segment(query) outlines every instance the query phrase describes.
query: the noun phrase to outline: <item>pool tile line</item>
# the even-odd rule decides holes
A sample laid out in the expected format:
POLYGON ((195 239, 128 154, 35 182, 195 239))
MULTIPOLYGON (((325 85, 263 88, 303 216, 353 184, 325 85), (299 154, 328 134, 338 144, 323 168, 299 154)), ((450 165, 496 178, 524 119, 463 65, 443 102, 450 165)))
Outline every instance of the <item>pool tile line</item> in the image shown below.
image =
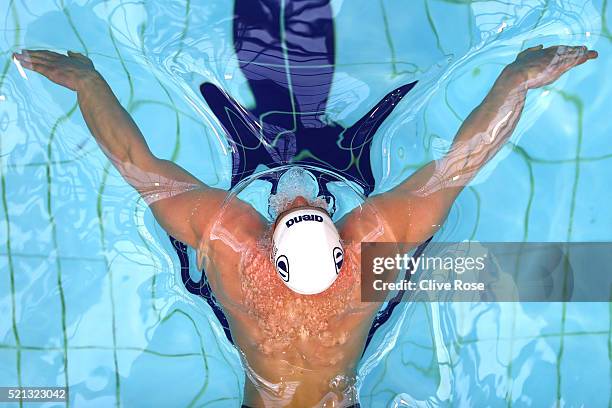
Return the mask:
MULTIPOLYGON (((505 336, 478 338, 469 338, 467 339, 462 336, 457 336, 457 340, 443 343, 445 347, 458 346, 467 346, 482 342, 505 342, 512 339, 526 342, 544 339, 554 339, 563 336, 567 337, 610 336, 611 332, 607 329, 606 330, 588 331, 569 331, 554 333, 548 333, 526 336, 505 336)), ((51 346, 42 346, 24 345, 23 343, 19 346, 12 344, 0 343, 0 349, 8 349, 15 350, 20 347, 24 350, 57 352, 63 350, 63 347, 51 346)), ((112 350, 113 346, 93 345, 72 346, 69 344, 67 349, 72 350, 90 349, 93 350, 112 350)), ((172 358, 172 354, 160 352, 146 348, 133 346, 118 346, 117 350, 140 351, 148 353, 166 354, 172 358)), ((400 344, 406 344, 422 350, 434 350, 435 347, 416 342, 412 340, 403 340, 400 344)), ((214 359, 215 355, 206 354, 207 358, 214 359)), ((191 353, 198 356, 202 353, 197 353, 191 353)), ((189 353, 178 353, 181 355, 189 353)), ((612 301, 609 306, 612 308, 612 301)))
MULTIPOLYGON (((395 47, 393 40, 387 12, 384 4, 384 0, 379 0, 385 35, 390 54, 390 62, 375 62, 371 64, 384 64, 386 65, 390 63, 391 67, 391 72, 390 77, 392 78, 406 74, 413 74, 423 72, 417 65, 409 61, 398 60, 397 57, 395 47), (400 70, 398 69, 401 64, 411 68, 400 70)), ((333 64, 337 67, 356 65, 366 65, 370 63, 350 63, 346 64, 333 64)), ((434 30, 434 36, 435 34, 437 39, 437 34, 434 30)))
POLYGON ((429 378, 435 378, 439 381, 440 380, 439 371, 437 369, 441 364, 437 362, 437 357, 435 353, 435 345, 428 350, 432 351, 428 366, 422 365, 424 366, 419 365, 412 361, 406 358, 405 353, 401 354, 401 360, 403 367, 410 367, 419 372, 425 376, 429 378))
MULTIPOLYGON (((17 321, 16 302, 15 271, 12 254, 11 241, 11 222, 9 212, 7 197, 7 185, 4 170, 5 164, 3 159, 2 146, 2 141, 0 137, 0 186, 2 190, 1 199, 4 212, 4 216, 6 237, 6 248, 10 290, 11 295, 11 328, 16 346, 19 347, 21 343, 17 321)), ((18 12, 14 0, 11 0, 9 7, 10 7, 15 27, 13 41, 13 49, 17 49, 20 42, 21 29, 18 12)), ((20 388, 22 384, 21 350, 17 347, 16 354, 16 362, 17 384, 20 388)), ((11 65, 11 60, 9 57, 4 64, 0 78, 0 92, 3 89, 4 83, 11 65)), ((19 400, 19 407, 23 407, 23 401, 19 400)))
MULTIPOLYGON (((192 115, 189 114, 182 110, 178 109, 174 103, 173 98, 171 98, 172 103, 168 103, 151 99, 135 99, 132 104, 132 112, 136 112, 141 106, 148 105, 158 105, 172 110, 176 116, 183 116, 192 121, 201 128, 205 130, 206 129, 201 120, 192 115)), ((94 148, 83 152, 71 159, 53 160, 49 163, 53 166, 69 164, 79 162, 91 155, 99 151, 98 147, 94 148)), ((13 169, 17 169, 25 167, 44 167, 48 165, 49 161, 43 162, 17 163, 8 163, 6 168, 13 169)), ((180 152, 180 123, 175 126, 177 138, 175 141, 175 146, 170 160, 176 160, 180 152)))
MULTIPOLYGON (((179 44, 179 48, 173 57, 173 61, 176 62, 179 56, 183 53, 184 41, 189 30, 190 26, 190 20, 189 15, 190 17, 191 0, 186 0, 185 7, 184 21, 183 25, 183 29, 178 40, 179 44)), ((144 51, 143 54, 144 56, 144 51)))
MULTIPOLYGON (((109 281, 109 294, 111 305, 112 336, 113 346, 113 360, 115 372, 115 406, 118 408, 121 406, 121 378, 119 373, 117 349, 116 320, 116 311, 114 289, 113 269, 110 266, 106 253, 106 247, 105 230, 103 222, 103 216, 102 199, 111 163, 108 161, 104 168, 104 175, 98 191, 97 208, 98 222, 100 234, 101 248, 105 256, 105 263, 109 281)), ((113 31, 112 25, 109 21, 108 33, 119 61, 128 81, 129 89, 129 95, 126 109, 128 113, 132 114, 134 97, 134 86, 132 78, 125 61, 118 47, 113 31)))
POLYGON ((201 405, 198 407, 209 407, 213 404, 221 402, 230 401, 235 401, 236 403, 236 407, 240 405, 242 401, 242 398, 236 397, 221 397, 216 399, 210 400, 205 402, 201 405))
MULTIPOLYGON (((612 153, 595 156, 582 156, 577 158, 557 159, 543 159, 535 157, 528 153, 523 148, 520 155, 525 155, 529 162, 536 164, 550 165, 567 164, 573 164, 577 161, 584 163, 589 163, 604 160, 608 160, 612 159, 612 153)), ((72 159, 53 160, 50 163, 53 166, 62 165, 80 162, 89 155, 96 153, 100 148, 96 148, 86 151, 79 156, 72 159)), ((9 169, 17 169, 27 167, 44 167, 50 162, 31 162, 29 163, 7 163, 6 166, 9 169)), ((172 108, 171 104, 157 101, 135 100, 132 106, 135 113, 141 105, 150 104, 156 104, 170 108, 172 108)), ((407 164, 401 170, 404 174, 406 170, 417 170, 422 164, 426 164, 426 162, 415 164, 407 164)), ((179 155, 180 141, 176 140, 173 154, 179 155)), ((184 115, 197 122, 204 127, 195 117, 184 115)), ((519 145, 513 145, 513 149, 519 145)), ((176 158, 169 160, 176 160, 176 158)))
POLYGON ((436 39, 436 44, 438 49, 442 54, 443 55, 447 55, 445 51, 443 50, 439 34, 435 25, 434 19, 433 19, 429 5, 429 0, 424 0, 425 10, 427 18, 428 23, 436 39))
MULTIPOLYGON (((17 383, 20 388, 22 385, 21 362, 21 344, 17 322, 16 313, 16 299, 15 276, 15 271, 11 247, 11 221, 9 215, 9 211, 6 194, 7 188, 6 180, 4 172, 4 164, 2 158, 2 148, 1 137, 0 139, 0 186, 2 190, 2 204, 4 212, 5 229, 6 237, 6 250, 9 276, 11 299, 11 324, 14 340, 17 346, 16 358, 17 383)), ((20 407, 22 406, 22 402, 20 400, 20 407)))
POLYGON ((80 34, 75 25, 68 8, 64 5, 64 0, 60 0, 60 8, 62 12, 65 16, 73 32, 77 38, 78 42, 80 43, 84 51, 84 55, 89 55, 88 49, 80 34))
POLYGON ((390 31, 389 23, 387 17, 387 15, 384 4, 384 0, 379 0, 383 22, 384 29, 386 40, 388 45, 391 58, 391 68, 392 72, 391 77, 397 76, 396 56, 395 49, 390 31))
POLYGON ((602 6, 601 19, 602 32, 601 33, 602 36, 608 39, 609 42, 612 42, 612 35, 609 30, 607 24, 607 16, 606 16, 608 4, 608 0, 603 0, 602 6))
MULTIPOLYGON (((205 125, 203 124, 201 119, 186 112, 180 109, 176 106, 173 98, 169 97, 171 103, 160 101, 148 99, 137 99, 133 101, 132 107, 135 112, 141 105, 154 104, 162 106, 175 111, 179 115, 191 120, 197 125, 203 129, 207 129, 205 125)), ((159 82, 161 88, 167 90, 167 89, 160 81, 159 82)), ((181 144, 175 141, 175 145, 180 145, 181 144)), ((165 93, 169 94, 169 90, 165 93)))
MULTIPOLYGON (((146 29, 146 24, 141 24, 139 28, 140 50, 143 57, 148 66, 152 68, 150 73, 151 73, 160 87, 163 91, 170 102, 169 107, 175 112, 175 144, 171 155, 170 160, 174 162, 178 159, 181 144, 180 143, 181 127, 179 110, 171 94, 165 85, 164 85, 155 72, 149 60, 143 56, 146 55, 144 43, 144 33, 146 29)), ((202 121, 197 119, 197 123, 203 127, 202 121)), ((187 4, 187 9, 186 13, 189 11, 189 4, 187 4)), ((188 16, 186 15, 186 25, 188 22, 188 16)), ((178 54, 174 57, 178 56, 178 54)))
MULTIPOLYGON (((220 337, 215 335, 211 337, 215 342, 215 344, 221 355, 227 367, 232 366, 226 355, 222 349, 221 342, 226 342, 225 337, 220 337)), ((219 324, 215 319, 214 323, 209 318, 205 318, 206 321, 211 332, 215 333, 215 331, 220 329, 219 324), (214 324, 216 327, 213 327, 214 324)), ((236 384, 236 388, 240 390, 240 380, 238 374, 235 377, 236 384)), ((231 345, 232 349, 240 353, 239 349, 235 345, 231 345)))
MULTIPOLYGON (((175 147, 170 160, 174 162, 178 157, 180 150, 180 135, 181 131, 179 111, 170 93, 157 76, 154 71, 154 69, 150 69, 152 74, 170 101, 169 107, 175 112, 175 118, 176 122, 175 127, 175 147)), ((153 268, 151 287, 151 305, 153 310, 156 314, 158 322, 161 320, 161 311, 157 309, 156 303, 155 303, 157 296, 156 290, 157 286, 157 270, 160 269, 159 266, 153 268)), ((145 56, 144 33, 146 29, 146 23, 142 23, 139 28, 140 51, 147 65, 151 66, 149 60, 143 56, 145 56)), ((152 255, 153 253, 146 237, 144 237, 138 228, 138 234, 146 250, 152 255)), ((136 105, 133 105, 134 109, 136 109, 136 105)), ((136 207, 134 211, 139 211, 136 207)), ((152 259, 157 259, 153 255, 152 259)), ((201 124, 201 120, 197 122, 201 124)))
POLYGON ((480 222, 481 204, 481 200, 480 195, 476 188, 472 187, 473 186, 468 186, 467 189, 468 191, 472 192, 476 200, 476 213, 474 222, 474 226, 471 233, 470 238, 470 240, 474 240, 476 236, 478 227, 480 222))
POLYGON ((588 156, 584 157, 582 156, 578 156, 573 158, 563 159, 544 159, 533 156, 524 150, 520 153, 525 155, 528 160, 533 163, 548 165, 567 164, 574 164, 578 161, 583 162, 594 162, 602 160, 607 160, 612 158, 612 153, 605 154, 596 156, 588 156))
POLYGON ((105 230, 103 220, 103 214, 102 199, 108 176, 111 163, 107 162, 104 167, 103 171, 103 175, 97 196, 96 214, 97 214, 100 237, 101 252, 104 254, 104 264, 108 279, 109 289, 109 295, 111 306, 111 325, 112 331, 113 353, 115 388, 116 406, 120 407, 120 378, 118 366, 116 331, 116 321, 114 288, 113 269, 110 265, 107 255, 107 249, 105 237, 105 230))
POLYGON ((203 338, 194 319, 186 312, 179 308, 173 310, 167 315, 162 319, 161 324, 164 324, 176 314, 181 315, 187 319, 191 324, 199 340, 201 354, 203 361, 203 367, 206 374, 204 383, 198 393, 196 394, 188 405, 188 407, 193 407, 197 403, 198 399, 202 397, 208 387, 210 378, 210 374, 207 354, 204 348, 203 343, 203 338))
POLYGON ((510 141, 513 152, 517 153, 523 160, 527 168, 529 179, 529 193, 523 221, 523 228, 524 230, 522 239, 523 243, 528 241, 529 227, 529 220, 534 199, 535 195, 535 180, 532 161, 530 157, 526 152, 524 148, 511 142, 510 141))
MULTIPOLYGON (((103 258, 73 256, 61 255, 56 254, 52 255, 48 253, 43 254, 35 253, 26 253, 11 251, 10 255, 14 258, 35 259, 44 259, 49 260, 58 257, 65 261, 69 261, 98 262, 103 262, 103 258)), ((10 253, 0 251, 0 257, 8 257, 10 253)))
POLYGON ((118 48, 117 43, 112 30, 112 26, 109 24, 108 34, 109 34, 113 47, 116 53, 121 66, 126 76, 128 82, 129 90, 129 95, 128 100, 126 104, 126 110, 131 113, 134 96, 134 86, 131 74, 127 68, 126 63, 121 54, 118 48))
POLYGON ((162 311, 156 306, 157 294, 157 278, 158 270, 161 271, 162 267, 157 257, 149 244, 148 239, 141 230, 143 227, 146 231, 146 225, 144 225, 144 217, 140 218, 139 214, 141 210, 141 205, 145 205, 140 203, 141 198, 138 204, 134 208, 133 216, 135 220, 142 220, 142 224, 136 221, 136 230, 141 241, 149 255, 153 263, 152 268, 150 300, 152 309, 156 317, 156 322, 152 325, 155 326, 162 320, 162 311))
MULTIPOLYGON (((374 398, 386 389, 379 389, 383 384, 384 379, 388 376, 388 371, 389 358, 385 358, 381 361, 382 365, 382 371, 379 375, 377 381, 375 381, 371 387, 371 392, 369 396, 370 401, 374 400, 374 398)), ((389 407, 391 401, 387 401, 385 406, 389 407)), ((371 405, 371 402, 370 403, 366 405, 371 405)))
MULTIPOLYGON (((116 396, 116 406, 120 407, 120 377, 119 375, 116 338, 116 317, 114 296, 113 283, 113 277, 112 268, 110 268, 106 258, 107 270, 109 275, 112 318, 113 338, 114 352, 113 352, 115 368, 116 396)), ((119 49, 115 38, 113 32, 111 23, 108 32, 116 54, 125 73, 129 84, 129 96, 126 110, 131 114, 134 110, 134 86, 132 78, 125 61, 119 49)), ((110 164, 107 163, 104 174, 104 178, 99 189, 97 211, 98 211, 99 225, 102 246, 104 253, 106 248, 104 228, 102 218, 101 200, 105 185, 107 175, 110 164)), ((177 140, 173 154, 174 158, 178 155, 178 151, 180 144, 178 140, 178 136, 180 132, 180 128, 178 110, 167 90, 166 93, 169 97, 173 106, 177 120, 176 133, 177 131, 177 140)), ((149 248, 146 242, 144 247, 149 248)), ((140 26, 141 30, 144 29, 144 26, 140 26)))
MULTIPOLYGON (((202 357, 201 352, 166 353, 141 347, 129 346, 119 346, 115 349, 119 351, 134 351, 153 355, 164 358, 202 357)), ((46 347, 21 345, 18 347, 14 345, 0 344, 0 349, 11 350, 31 351, 44 352, 59 352, 63 351, 63 347, 46 347)), ((97 351, 111 351, 115 348, 111 346, 89 345, 83 346, 69 346, 68 351, 90 350, 97 351)), ((215 359, 215 356, 211 355, 207 355, 208 358, 215 359)))
MULTIPOLYGON (((388 362, 390 361, 388 353, 386 357, 378 364, 382 364, 382 371, 379 375, 376 381, 375 380, 370 388, 371 390, 370 394, 367 396, 370 400, 369 406, 371 402, 378 395, 385 392, 386 389, 379 389, 383 384, 385 378, 389 376, 388 362)), ((430 331, 430 338, 435 340, 435 334, 433 331, 433 324, 429 308, 425 307, 424 309, 428 323, 427 326, 430 331)), ((408 331, 410 330, 411 321, 407 318, 401 322, 407 326, 405 330, 408 331)), ((431 350, 434 356, 436 355, 435 350, 435 341, 432 341, 432 346, 426 348, 431 350)), ((404 304, 403 307, 406 308, 413 306, 412 304, 404 304)), ((392 400, 386 402, 386 406, 390 406, 392 400)), ((398 351, 396 348, 392 351, 398 351)), ((407 341, 403 343, 411 343, 407 341)), ((438 366, 442 365, 438 362, 438 366)), ((391 394, 395 396, 395 393, 391 394)))
MULTIPOLYGON (((528 156, 523 148, 511 142, 509 142, 516 153, 522 158, 526 165, 529 177, 529 192, 527 204, 525 211, 523 223, 523 233, 522 242, 528 242, 529 226, 529 220, 533 201, 535 194, 535 180, 533 172, 533 166, 528 156)), ((512 303, 512 318, 509 345, 510 346, 508 364, 506 371, 506 403, 508 408, 513 407, 513 402, 512 393, 514 381, 513 372, 514 359, 512 358, 514 351, 514 347, 516 338, 517 310, 518 308, 516 303, 512 303)), ((516 268, 518 268, 519 261, 517 260, 516 268)))
MULTIPOLYGON (((552 88, 552 91, 557 93, 567 102, 573 105, 577 113, 577 132, 578 130, 575 153, 576 158, 570 205, 570 209, 567 233, 566 238, 566 242, 572 242, 573 225, 576 202, 577 191, 580 175, 580 161, 579 159, 581 151, 583 138, 583 102, 577 95, 558 89, 552 88)), ((561 365, 564 354, 565 345, 564 338, 567 316, 567 303, 562 301, 561 326, 561 332, 559 348, 556 367, 557 375, 557 407, 561 407, 562 403, 562 397, 561 393, 562 385, 562 380, 561 365)), ((569 263, 567 256, 564 260, 564 292, 566 289, 566 285, 569 263)))
MULTIPOLYGON (((58 127, 72 116, 78 107, 77 102, 64 115, 57 119, 52 128, 47 147, 47 158, 48 162, 46 166, 47 190, 47 210, 52 232, 52 240, 54 248, 56 254, 60 254, 57 239, 57 230, 55 221, 55 217, 52 210, 52 197, 51 193, 52 187, 51 167, 52 155, 52 146, 58 127)), ((62 282, 62 277, 61 256, 55 256, 55 264, 57 276, 57 284, 61 310, 61 320, 63 344, 64 379, 66 386, 69 386, 68 359, 68 343, 66 319, 66 302, 62 282)), ((84 50, 86 55, 89 53, 83 40, 75 26, 68 10, 65 6, 63 0, 61 0, 60 7, 67 19, 71 28, 84 50)), ((70 401, 66 399, 65 406, 69 407, 70 401)))
MULTIPOLYGON (((48 218, 51 229, 53 251, 56 255, 55 257, 56 281, 58 292, 61 312, 60 317, 62 333, 64 372, 64 377, 65 385, 69 386, 68 361, 68 354, 67 350, 68 342, 66 318, 66 301, 63 288, 62 279, 62 265, 57 234, 57 228, 53 211, 52 188, 52 176, 51 165, 53 148, 53 143, 59 127, 71 117, 79 106, 75 103, 68 111, 67 113, 59 117, 54 124, 51 129, 47 145, 47 158, 48 162, 45 169, 47 186, 46 202, 46 206, 48 218)), ((70 405, 67 399, 66 408, 70 405)))

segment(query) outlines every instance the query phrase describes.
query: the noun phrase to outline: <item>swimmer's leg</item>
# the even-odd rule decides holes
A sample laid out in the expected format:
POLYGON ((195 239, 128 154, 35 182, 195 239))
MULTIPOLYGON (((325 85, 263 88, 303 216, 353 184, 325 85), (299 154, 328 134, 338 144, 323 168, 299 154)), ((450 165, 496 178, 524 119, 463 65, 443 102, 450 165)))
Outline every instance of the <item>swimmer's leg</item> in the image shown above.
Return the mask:
POLYGON ((329 0, 235 0, 233 30, 234 46, 242 73, 247 79, 256 104, 251 111, 256 118, 285 130, 295 131, 300 127, 320 127, 324 125, 320 119, 325 113, 327 101, 333 77, 335 52, 333 14, 329 0))
POLYGON ((255 101, 255 105, 251 111, 257 120, 269 120, 265 116, 272 112, 288 113, 274 116, 275 124, 283 129, 292 129, 293 121, 289 114, 293 114, 293 105, 286 67, 286 58, 281 30, 281 18, 283 0, 236 0, 234 4, 234 12, 233 31, 234 47, 241 71, 247 80, 255 101))
POLYGON ((371 167, 370 156, 370 149, 374 136, 385 120, 409 91, 416 85, 416 81, 400 87, 390 92, 365 115, 347 130, 337 125, 332 125, 319 129, 303 129, 297 141, 297 146, 299 162, 329 169, 340 173, 363 187, 365 195, 369 195, 373 191, 375 182, 371 167))
POLYGON ((296 108, 301 113, 297 119, 297 126, 305 128, 321 128, 327 125, 324 121, 328 99, 332 83, 335 66, 335 38, 333 14, 331 5, 329 0, 293 0, 285 2, 284 15, 285 30, 284 36, 287 59, 288 72, 290 76, 292 95, 296 108))

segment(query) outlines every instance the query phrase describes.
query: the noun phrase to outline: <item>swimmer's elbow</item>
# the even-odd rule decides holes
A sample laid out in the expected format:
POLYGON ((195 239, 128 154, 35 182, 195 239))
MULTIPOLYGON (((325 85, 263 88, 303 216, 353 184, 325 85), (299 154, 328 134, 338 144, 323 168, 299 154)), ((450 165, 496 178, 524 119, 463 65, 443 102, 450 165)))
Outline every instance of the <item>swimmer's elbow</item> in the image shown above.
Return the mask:
POLYGON ((397 206, 391 213, 390 223, 394 230, 394 234, 398 242, 416 243, 417 244, 425 241, 439 231, 447 216, 449 210, 441 202, 433 200, 417 200, 408 198, 403 201, 402 206, 397 206))
POLYGON ((416 225, 411 228, 407 229, 405 233, 404 242, 419 244, 427 240, 438 232, 441 227, 442 223, 437 223, 432 220, 431 223, 425 224, 420 224, 416 225))
POLYGON ((146 144, 142 145, 136 145, 138 146, 130 145, 126 146, 124 158, 125 162, 131 164, 131 165, 144 170, 149 169, 154 169, 159 166, 160 159, 152 153, 146 144))

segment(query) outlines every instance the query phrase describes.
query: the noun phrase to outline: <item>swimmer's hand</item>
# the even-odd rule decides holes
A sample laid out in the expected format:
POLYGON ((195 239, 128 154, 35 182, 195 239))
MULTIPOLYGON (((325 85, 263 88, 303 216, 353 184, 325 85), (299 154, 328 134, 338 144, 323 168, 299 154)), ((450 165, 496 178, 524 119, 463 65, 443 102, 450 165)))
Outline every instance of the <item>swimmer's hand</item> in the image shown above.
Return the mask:
POLYGON ((55 52, 43 50, 22 50, 22 53, 14 53, 13 57, 18 60, 23 67, 41 74, 53 82, 77 92, 88 79, 99 76, 91 60, 82 54, 69 51, 67 55, 60 54, 55 52))
POLYGON ((598 55, 596 51, 589 50, 584 46, 554 46, 543 48, 543 44, 526 49, 517 55, 516 60, 506 67, 504 71, 512 77, 516 84, 524 89, 532 89, 541 87, 549 84, 555 81, 565 72, 591 59, 595 59, 598 55))

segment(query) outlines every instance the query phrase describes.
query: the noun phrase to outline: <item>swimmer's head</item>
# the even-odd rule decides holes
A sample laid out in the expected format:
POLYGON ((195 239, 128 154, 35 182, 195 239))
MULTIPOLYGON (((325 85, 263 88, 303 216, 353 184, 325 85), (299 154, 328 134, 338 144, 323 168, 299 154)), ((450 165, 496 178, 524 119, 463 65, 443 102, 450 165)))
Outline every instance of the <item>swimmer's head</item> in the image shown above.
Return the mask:
POLYGON ((344 255, 339 234, 329 214, 322 208, 315 206, 303 197, 298 196, 285 207, 285 211, 279 214, 274 225, 272 261, 280 278, 289 288, 298 293, 308 295, 321 293, 331 286, 336 279, 342 265, 344 255))

